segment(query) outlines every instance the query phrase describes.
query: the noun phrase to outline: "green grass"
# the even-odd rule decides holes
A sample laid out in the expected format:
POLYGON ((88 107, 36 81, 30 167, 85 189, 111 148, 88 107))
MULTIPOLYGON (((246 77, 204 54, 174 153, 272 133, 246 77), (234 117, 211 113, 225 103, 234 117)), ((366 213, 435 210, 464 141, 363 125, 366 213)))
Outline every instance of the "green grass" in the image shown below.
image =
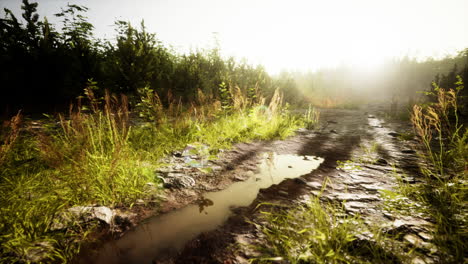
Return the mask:
POLYGON ((263 211, 263 218, 255 225, 262 235, 261 240, 254 248, 260 252, 260 256, 250 259, 251 263, 270 263, 275 260, 281 263, 396 263, 401 261, 405 258, 398 253, 403 251, 391 242, 377 229, 365 225, 359 215, 351 216, 345 213, 343 206, 325 202, 321 202, 319 197, 312 197, 306 205, 292 208, 263 211))
MULTIPOLYGON (((79 252, 80 246, 94 229, 98 223, 74 223, 63 230, 52 229, 55 218, 72 206, 97 204, 112 207, 131 207, 138 198, 149 202, 162 188, 155 172, 158 166, 162 166, 161 158, 190 144, 206 145, 212 158, 222 149, 229 149, 234 143, 255 140, 281 139, 293 134, 296 129, 316 122, 305 116, 293 116, 279 106, 266 107, 267 111, 259 111, 247 107, 229 112, 218 110, 208 105, 183 111, 177 106, 164 110, 150 105, 157 116, 146 121, 139 119, 131 120, 125 97, 117 98, 107 94, 102 102, 94 99, 92 91, 88 89, 87 94, 91 102, 86 111, 75 109, 68 116, 63 115, 43 121, 43 130, 34 132, 27 126, 20 130, 19 116, 1 130, 0 161, 0 245, 0 263, 45 261, 50 262, 66 262, 79 252), (149 182, 157 188, 146 188, 149 182)), ((159 102, 153 99, 149 104, 159 102)), ((151 113, 146 111, 144 117, 151 113)))

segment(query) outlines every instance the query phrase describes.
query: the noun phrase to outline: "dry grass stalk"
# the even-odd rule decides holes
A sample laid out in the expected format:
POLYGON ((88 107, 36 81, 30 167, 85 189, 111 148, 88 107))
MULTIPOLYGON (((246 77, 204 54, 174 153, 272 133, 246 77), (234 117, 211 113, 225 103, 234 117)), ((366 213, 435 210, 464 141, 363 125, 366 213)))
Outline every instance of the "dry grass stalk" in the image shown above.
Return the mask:
POLYGON ((0 144, 1 142, 0 149, 0 166, 4 162, 6 158, 9 151, 11 150, 19 135, 22 118, 21 112, 20 110, 17 114, 8 121, 4 122, 0 131, 0 144))

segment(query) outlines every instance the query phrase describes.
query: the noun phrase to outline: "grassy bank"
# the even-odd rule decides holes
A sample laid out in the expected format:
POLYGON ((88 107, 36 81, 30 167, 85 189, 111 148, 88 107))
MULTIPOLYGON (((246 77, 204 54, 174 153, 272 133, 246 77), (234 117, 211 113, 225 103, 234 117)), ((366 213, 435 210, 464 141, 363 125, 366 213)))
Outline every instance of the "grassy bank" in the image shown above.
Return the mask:
MULTIPOLYGON (((0 263, 21 262, 66 262, 76 255, 82 242, 98 223, 69 222, 66 228, 55 228, 60 215, 69 208, 79 205, 102 205, 112 207, 131 207, 137 199, 152 200, 162 188, 155 170, 161 165, 161 158, 183 148, 190 143, 199 143, 207 146, 211 158, 215 158, 220 150, 229 148, 236 142, 282 138, 292 135, 297 128, 314 125, 317 116, 310 111, 308 115, 292 116, 281 104, 281 96, 277 92, 269 105, 246 103, 242 105, 230 104, 223 108, 221 102, 206 102, 202 105, 188 107, 174 102, 164 109, 154 93, 143 95, 141 102, 134 112, 129 111, 127 98, 115 96, 106 93, 103 99, 95 99, 92 89, 86 90, 88 104, 72 107, 69 113, 34 122, 23 122, 21 113, 2 126, 0 153, 0 244, 0 263)), ((233 96, 235 102, 247 97, 233 96)))

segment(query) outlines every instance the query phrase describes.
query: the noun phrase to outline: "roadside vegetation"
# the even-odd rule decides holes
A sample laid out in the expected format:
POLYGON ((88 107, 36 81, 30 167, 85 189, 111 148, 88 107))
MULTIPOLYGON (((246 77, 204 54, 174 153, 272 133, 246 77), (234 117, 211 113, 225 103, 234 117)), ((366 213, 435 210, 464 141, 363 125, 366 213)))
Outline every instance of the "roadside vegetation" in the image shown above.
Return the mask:
POLYGON ((221 101, 183 109, 184 105, 171 104, 170 109, 162 109, 155 93, 145 95, 144 99, 153 102, 141 108, 139 114, 128 111, 128 102, 125 96, 117 97, 106 92, 102 100, 95 98, 90 87, 85 90, 87 104, 70 108, 69 115, 61 114, 42 121, 41 127, 35 131, 26 123, 22 123, 20 114, 16 115, 2 130, 0 183, 1 197, 0 237, 2 262, 7 263, 17 261, 57 260, 68 261, 79 251, 79 245, 97 224, 76 222, 63 229, 55 229, 60 213, 76 205, 103 205, 111 207, 131 207, 137 199, 154 202, 162 187, 155 170, 162 165, 161 159, 167 155, 182 149, 189 143, 199 143, 207 146, 211 159, 215 159, 220 150, 228 148, 237 142, 283 138, 293 134, 298 128, 313 125, 317 120, 308 115, 291 115, 281 104, 281 95, 277 91, 268 105, 253 102, 243 94, 234 94, 228 110, 223 110, 221 101), (147 114, 152 111, 156 111, 151 115, 147 114))
MULTIPOLYGON (((463 124, 460 114, 461 93, 464 88, 462 80, 459 76, 454 89, 445 89, 434 83, 434 89, 426 93, 429 97, 428 103, 415 104, 411 113, 411 121, 420 144, 417 150, 424 163, 420 165, 421 178, 416 175, 408 175, 419 179, 416 183, 406 183, 401 180, 401 175, 393 173, 400 185, 394 190, 381 190, 386 209, 397 215, 419 215, 430 220, 429 241, 436 246, 430 251, 435 254, 438 263, 462 263, 466 258, 467 224, 468 214, 467 201, 468 130, 463 124)), ((302 206, 284 209, 274 207, 263 211, 262 224, 255 224, 261 235, 261 245, 255 246, 261 255, 250 260, 254 263, 269 263, 273 261, 288 263, 412 263, 416 257, 414 247, 405 246, 398 235, 386 233, 378 224, 364 223, 364 219, 359 215, 351 216, 344 211, 343 204, 339 205, 329 202, 318 195, 310 198, 310 202, 302 206)), ((349 171, 362 170, 357 164, 374 163, 376 158, 371 158, 376 152, 377 144, 373 143, 370 147, 361 146, 362 156, 356 160, 338 161, 337 168, 349 171)))
MULTIPOLYGON (((408 105, 414 106, 413 95, 416 90, 425 90, 431 78, 435 81, 426 103, 415 104, 411 115, 391 112, 390 117, 411 120, 415 128, 415 134, 401 134, 402 139, 418 136, 421 143, 419 153, 426 163, 421 167, 423 183, 402 185, 391 196, 413 200, 419 206, 410 208, 428 216, 435 225, 433 240, 441 260, 451 264, 466 260, 467 222, 466 194, 468 148, 466 122, 460 117, 467 112, 467 92, 460 78, 468 79, 467 50, 454 57, 420 62, 405 57, 387 64, 388 73, 357 81, 349 68, 328 69, 306 74, 284 72, 275 76, 269 75, 262 66, 253 66, 242 60, 223 57, 216 39, 214 47, 181 54, 166 46, 154 34, 147 32, 143 21, 138 28, 125 21, 116 21, 116 38, 108 42, 94 37, 92 24, 86 18, 87 7, 69 4, 55 15, 63 21, 55 26, 37 14, 37 4, 22 0, 22 21, 6 8, 4 18, 0 19, 0 82, 3 88, 0 103, 0 263, 69 262, 80 250, 81 245, 102 225, 77 218, 63 218, 68 209, 80 206, 104 206, 112 208, 131 208, 139 201, 155 206, 160 202, 163 185, 156 172, 165 157, 183 149, 189 144, 203 146, 207 159, 216 159, 218 154, 236 143, 257 140, 285 139, 300 128, 315 129, 321 113, 314 107, 332 107, 346 109, 359 109, 364 103, 363 90, 393 97, 391 108, 396 110, 399 98, 410 98, 408 105), (456 82, 456 89, 442 89, 456 82), (290 108, 308 109, 295 112, 290 108)), ((366 225, 360 215, 346 216, 342 205, 324 202, 318 197, 313 197, 305 206, 264 212, 266 224, 258 227, 266 244, 258 249, 265 255, 251 261, 261 263, 280 261, 288 263, 385 263, 406 262, 405 249, 383 234, 379 228, 366 225)), ((378 163, 376 141, 361 145, 362 156, 353 160, 338 162, 338 169, 360 170, 358 163, 378 163)))

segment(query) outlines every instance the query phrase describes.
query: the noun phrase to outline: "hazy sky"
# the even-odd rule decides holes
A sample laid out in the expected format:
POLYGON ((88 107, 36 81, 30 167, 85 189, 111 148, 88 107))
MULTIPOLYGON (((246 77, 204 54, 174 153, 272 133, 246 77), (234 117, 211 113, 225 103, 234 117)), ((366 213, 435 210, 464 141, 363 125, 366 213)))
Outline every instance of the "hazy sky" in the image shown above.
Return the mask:
MULTIPOLYGON (((112 25, 116 19, 126 20, 138 25, 143 18, 149 31, 155 33, 164 44, 173 46, 181 51, 187 51, 195 47, 207 48, 213 46, 213 32, 218 32, 218 37, 224 54, 245 57, 252 63, 262 63, 270 72, 277 72, 281 69, 312 69, 346 63, 365 68, 374 66, 384 58, 409 54, 413 56, 442 56, 468 47, 468 0, 285 0, 236 0, 232 1, 216 0, 39 0, 39 13, 46 16, 53 22, 52 16, 69 2, 89 7, 88 17, 95 26, 95 32, 98 37, 112 38, 114 34, 112 25)), ((0 6, 9 8, 19 14, 20 0, 0 0, 0 6)))

